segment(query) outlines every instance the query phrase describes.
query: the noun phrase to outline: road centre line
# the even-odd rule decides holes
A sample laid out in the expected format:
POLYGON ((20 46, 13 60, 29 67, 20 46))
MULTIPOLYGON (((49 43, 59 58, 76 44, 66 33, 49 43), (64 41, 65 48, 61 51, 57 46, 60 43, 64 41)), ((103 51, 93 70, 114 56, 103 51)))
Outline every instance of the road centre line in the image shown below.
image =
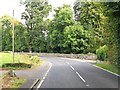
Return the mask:
MULTIPOLYGON (((77 72, 76 73, 80 79, 84 82, 86 82, 84 78, 77 72)), ((69 64, 69 66, 73 69, 71 70, 75 71, 74 67, 71 65, 67 62, 67 64, 69 64)))
POLYGON ((52 66, 52 63, 50 63, 50 66, 45 75, 41 81, 38 85, 36 90, 38 90, 41 86, 49 72, 52 66))
POLYGON ((75 70, 71 65, 70 67, 74 70, 75 70))
POLYGON ((83 82, 86 82, 78 72, 75 73, 81 78, 83 82))

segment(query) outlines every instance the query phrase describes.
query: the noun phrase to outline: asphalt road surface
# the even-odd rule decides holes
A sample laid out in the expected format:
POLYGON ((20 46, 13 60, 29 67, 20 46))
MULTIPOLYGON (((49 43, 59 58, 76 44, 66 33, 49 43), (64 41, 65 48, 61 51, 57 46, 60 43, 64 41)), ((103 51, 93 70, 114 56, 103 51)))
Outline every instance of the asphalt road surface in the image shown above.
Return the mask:
POLYGON ((100 69, 96 67, 91 64, 85 62, 81 62, 70 60, 64 58, 58 57, 53 57, 47 56, 49 57, 41 57, 42 59, 50 62, 51 63, 51 67, 41 82, 39 83, 37 88, 118 88, 119 84, 118 86, 118 76, 114 75, 110 73, 100 69))

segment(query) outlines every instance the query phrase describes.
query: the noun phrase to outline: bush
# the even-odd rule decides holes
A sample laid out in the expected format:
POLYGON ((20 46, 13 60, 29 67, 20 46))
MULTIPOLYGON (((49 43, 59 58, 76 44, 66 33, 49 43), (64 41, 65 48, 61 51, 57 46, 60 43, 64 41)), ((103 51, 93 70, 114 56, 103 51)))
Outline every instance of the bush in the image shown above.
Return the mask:
POLYGON ((19 63, 6 63, 2 65, 2 68, 31 68, 33 66, 31 64, 19 63))
POLYGON ((101 47, 96 50, 97 59, 101 60, 99 61, 104 61, 107 57, 107 53, 108 47, 106 45, 102 46, 103 47, 99 46, 101 47))

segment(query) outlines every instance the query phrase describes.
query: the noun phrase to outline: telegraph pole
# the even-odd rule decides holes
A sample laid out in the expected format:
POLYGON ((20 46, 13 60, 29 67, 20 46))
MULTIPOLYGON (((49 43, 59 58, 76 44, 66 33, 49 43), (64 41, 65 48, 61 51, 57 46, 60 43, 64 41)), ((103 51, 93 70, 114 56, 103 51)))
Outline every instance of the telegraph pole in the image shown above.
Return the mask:
POLYGON ((13 56, 12 54, 13 64, 14 62, 14 9, 13 12, 13 20, 12 29, 13 27, 12 34, 12 52, 13 56))
MULTIPOLYGON (((12 29, 12 55, 13 65, 14 63, 14 8, 13 11, 13 16, 12 27, 13 31, 12 29)), ((15 73, 13 69, 12 72, 12 76, 15 76, 15 73)))

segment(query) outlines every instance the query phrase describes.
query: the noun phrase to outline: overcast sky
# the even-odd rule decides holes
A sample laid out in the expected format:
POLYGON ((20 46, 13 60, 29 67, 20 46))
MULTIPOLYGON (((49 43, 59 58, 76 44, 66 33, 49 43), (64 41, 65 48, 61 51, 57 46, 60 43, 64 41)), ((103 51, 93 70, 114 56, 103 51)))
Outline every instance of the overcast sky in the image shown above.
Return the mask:
MULTIPOLYGON (((19 4, 20 0, 1 0, 0 3, 0 17, 7 14, 8 15, 12 16, 12 12, 14 8, 15 10, 15 18, 18 18, 16 19, 21 20, 21 14, 24 10, 24 7, 22 6, 20 6, 20 2, 19 4)), ((53 8, 54 7, 62 6, 64 4, 68 4, 73 5, 73 4, 75 0, 48 0, 51 5, 52 3, 53 8)), ((53 16, 50 15, 49 17, 51 18, 53 16)))

